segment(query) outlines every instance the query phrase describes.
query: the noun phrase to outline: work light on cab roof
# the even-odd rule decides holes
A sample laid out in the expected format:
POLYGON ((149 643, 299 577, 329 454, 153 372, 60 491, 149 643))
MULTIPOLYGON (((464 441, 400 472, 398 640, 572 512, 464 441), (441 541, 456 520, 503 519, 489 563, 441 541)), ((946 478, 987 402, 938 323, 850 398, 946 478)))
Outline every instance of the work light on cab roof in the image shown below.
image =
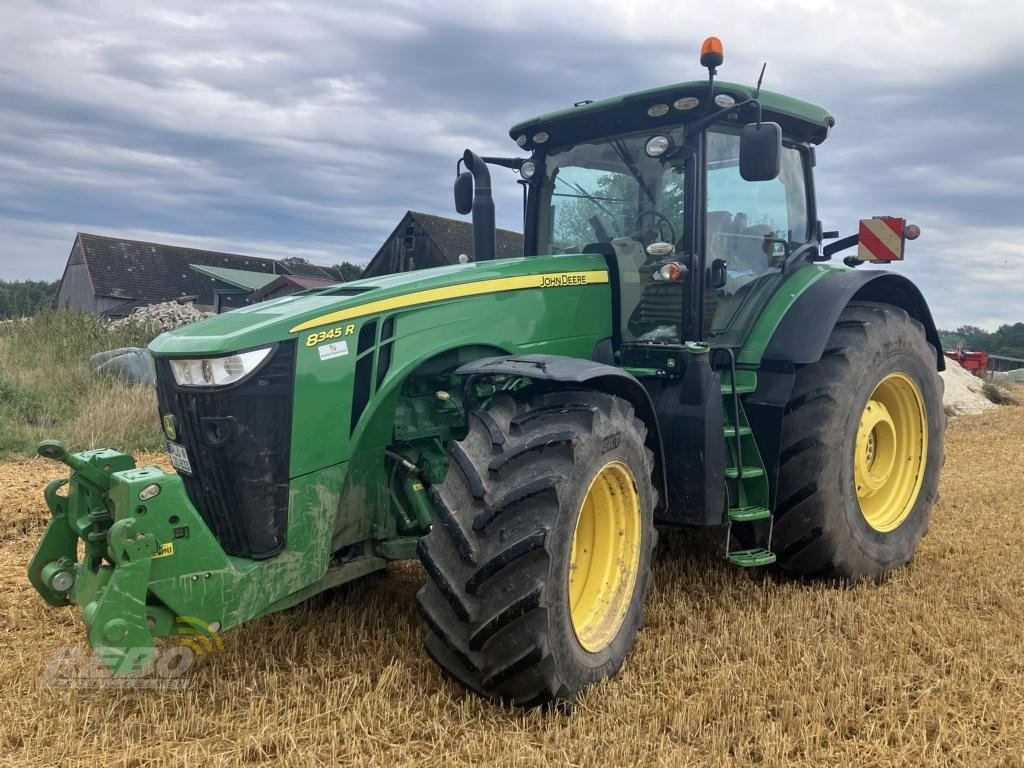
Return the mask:
POLYGON ((770 566, 831 581, 874 580, 909 560, 929 522, 942 461, 941 345, 925 301, 911 281, 893 272, 825 264, 836 252, 858 247, 846 265, 897 263, 920 230, 897 216, 869 217, 846 239, 822 229, 814 196, 815 153, 835 123, 828 110, 760 87, 718 81, 724 46, 712 36, 700 48, 707 77, 574 106, 522 122, 510 130, 518 156, 481 156, 467 148, 456 163, 455 210, 472 216, 473 243, 460 245, 458 264, 416 271, 418 231, 407 232, 392 255, 400 272, 251 305, 162 335, 152 342, 160 418, 174 475, 107 448, 71 454, 55 440, 41 444, 39 454, 66 464, 72 473, 43 491, 52 516, 29 568, 29 580, 48 604, 81 607, 90 642, 116 674, 134 674, 152 658, 155 637, 208 635, 235 628, 404 559, 420 559, 425 584, 417 596, 428 654, 451 678, 478 694, 526 706, 570 698, 619 670, 642 624, 657 525, 708 526, 724 560, 743 568, 770 566), (524 257, 498 259, 491 169, 510 171, 523 192, 524 257))

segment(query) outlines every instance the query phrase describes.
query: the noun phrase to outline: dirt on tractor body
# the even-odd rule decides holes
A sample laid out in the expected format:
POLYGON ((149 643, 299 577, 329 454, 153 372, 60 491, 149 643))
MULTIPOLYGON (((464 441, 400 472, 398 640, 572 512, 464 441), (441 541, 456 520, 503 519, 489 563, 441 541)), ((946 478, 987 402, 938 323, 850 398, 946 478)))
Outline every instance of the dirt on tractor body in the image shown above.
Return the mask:
MULTIPOLYGON (((569 711, 510 710, 481 700, 444 679, 420 647, 424 632, 413 598, 425 575, 410 563, 223 635, 224 648, 196 656, 180 688, 131 689, 40 686, 59 649, 86 648, 79 610, 45 606, 26 581, 25 568, 46 522, 41 488, 62 469, 41 459, 0 464, 0 689, 0 761, 21 766, 89 763, 113 766, 274 764, 431 765, 901 765, 1020 766, 1024 757, 1024 551, 1019 483, 1024 474, 1024 407, 1010 406, 951 422, 939 504, 915 560, 883 584, 841 588, 740 571, 713 557, 708 536, 688 530, 661 532, 646 625, 621 675, 590 690, 569 711)), ((162 455, 142 458, 166 467, 162 455)))

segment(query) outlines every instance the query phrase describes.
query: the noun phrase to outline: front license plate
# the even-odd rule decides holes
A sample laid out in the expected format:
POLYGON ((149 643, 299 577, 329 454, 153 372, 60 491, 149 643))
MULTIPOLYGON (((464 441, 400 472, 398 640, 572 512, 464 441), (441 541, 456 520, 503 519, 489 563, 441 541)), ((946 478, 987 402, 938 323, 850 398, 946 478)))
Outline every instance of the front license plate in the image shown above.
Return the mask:
POLYGON ((192 470, 187 452, 185 446, 168 441, 167 448, 172 466, 180 472, 191 475, 192 470))

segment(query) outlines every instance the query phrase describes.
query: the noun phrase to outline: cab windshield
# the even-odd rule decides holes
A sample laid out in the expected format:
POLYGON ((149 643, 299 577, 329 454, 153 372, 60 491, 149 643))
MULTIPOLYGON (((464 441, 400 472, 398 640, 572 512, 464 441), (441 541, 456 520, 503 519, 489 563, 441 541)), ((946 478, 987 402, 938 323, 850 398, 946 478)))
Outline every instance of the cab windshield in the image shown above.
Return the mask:
POLYGON ((579 253, 590 244, 605 243, 614 249, 619 264, 622 299, 622 340, 679 343, 683 312, 683 286, 686 281, 658 284, 657 291, 667 294, 656 301, 640 301, 656 265, 685 251, 684 208, 686 166, 693 152, 684 144, 681 128, 658 134, 668 139, 667 147, 655 158, 645 150, 653 132, 624 134, 554 149, 546 155, 537 216, 538 254, 579 253))

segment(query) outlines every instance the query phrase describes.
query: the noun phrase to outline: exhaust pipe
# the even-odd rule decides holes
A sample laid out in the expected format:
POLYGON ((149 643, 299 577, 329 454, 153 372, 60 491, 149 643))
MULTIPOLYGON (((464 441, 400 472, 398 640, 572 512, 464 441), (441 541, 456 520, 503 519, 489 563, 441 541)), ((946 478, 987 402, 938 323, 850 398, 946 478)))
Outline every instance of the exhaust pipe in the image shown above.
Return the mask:
POLYGON ((496 236, 495 207, 491 191, 491 181, 489 171, 483 159, 467 148, 463 157, 464 165, 472 175, 474 183, 474 192, 472 204, 472 215, 474 248, 473 259, 477 262, 496 259, 496 236))

